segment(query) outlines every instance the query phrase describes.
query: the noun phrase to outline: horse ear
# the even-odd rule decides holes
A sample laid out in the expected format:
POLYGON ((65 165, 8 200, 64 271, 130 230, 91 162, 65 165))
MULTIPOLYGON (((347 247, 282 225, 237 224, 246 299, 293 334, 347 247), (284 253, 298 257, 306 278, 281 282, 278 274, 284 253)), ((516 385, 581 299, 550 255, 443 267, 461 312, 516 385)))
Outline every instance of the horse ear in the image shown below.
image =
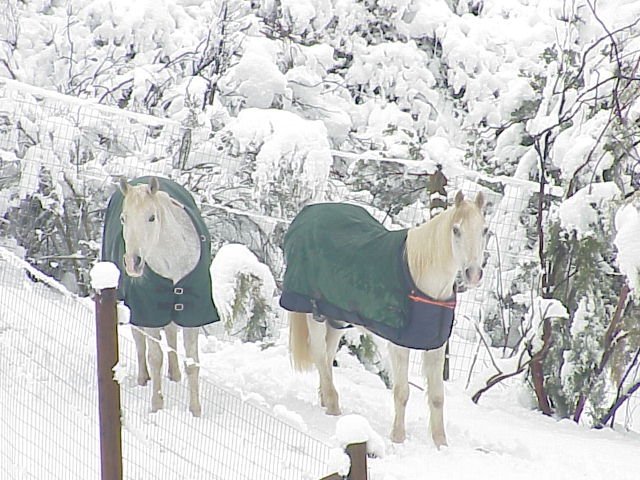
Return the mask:
POLYGON ((119 189, 121 190, 122 194, 126 196, 127 193, 130 187, 125 177, 122 175, 119 179, 119 189))
POLYGON ((485 197, 482 191, 479 191, 476 196, 475 201, 475 203, 480 210, 483 210, 484 207, 486 202, 485 197))
POLYGON ((158 177, 151 177, 149 180, 149 191, 151 194, 155 194, 159 189, 159 182, 157 178, 158 177))
POLYGON ((461 190, 457 192, 457 193, 454 200, 454 203, 456 207, 460 206, 464 200, 464 195, 462 191, 461 190))

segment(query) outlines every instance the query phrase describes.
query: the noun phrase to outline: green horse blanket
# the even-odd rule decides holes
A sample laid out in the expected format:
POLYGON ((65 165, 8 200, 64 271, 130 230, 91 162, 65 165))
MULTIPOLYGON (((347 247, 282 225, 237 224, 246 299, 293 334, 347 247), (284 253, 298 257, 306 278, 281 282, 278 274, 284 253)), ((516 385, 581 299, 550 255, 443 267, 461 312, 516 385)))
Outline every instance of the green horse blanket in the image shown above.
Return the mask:
MULTIPOLYGON (((123 259, 125 248, 120 217, 122 209, 123 195, 119 188, 114 192, 109 201, 105 217, 101 257, 103 261, 110 261, 117 265, 121 273, 118 295, 131 310, 130 324, 141 327, 164 327, 172 321, 183 327, 197 327, 218 321, 219 316, 212 299, 210 270, 211 260, 211 244, 210 235, 191 194, 181 186, 168 179, 158 178, 161 190, 166 192, 185 207, 201 239, 201 255, 197 267, 184 278, 174 285, 171 280, 158 275, 147 266, 142 277, 138 278, 129 277, 125 271, 123 259)), ((141 177, 128 182, 133 185, 148 183, 150 177, 141 177)))
POLYGON ((290 311, 313 313, 332 319, 363 326, 382 337, 396 344, 414 349, 429 350, 442 346, 450 336, 454 318, 455 296, 447 301, 437 301, 418 290, 409 273, 405 253, 407 229, 392 231, 388 230, 364 209, 355 205, 336 203, 308 205, 293 220, 284 238, 284 252, 286 264, 280 305, 290 311))

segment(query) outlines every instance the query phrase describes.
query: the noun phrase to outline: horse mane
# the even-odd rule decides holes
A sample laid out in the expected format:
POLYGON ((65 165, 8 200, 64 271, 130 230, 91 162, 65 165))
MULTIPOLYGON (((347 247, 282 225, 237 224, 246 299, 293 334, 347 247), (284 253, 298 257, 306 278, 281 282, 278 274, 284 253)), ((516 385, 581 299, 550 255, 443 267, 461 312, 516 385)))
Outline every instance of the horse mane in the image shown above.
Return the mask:
POLYGON ((458 205, 447 209, 419 226, 409 229, 406 242, 406 257, 410 273, 415 283, 419 284, 421 278, 428 274, 433 275, 437 274, 450 276, 450 285, 452 285, 457 271, 457 266, 453 264, 453 255, 451 244, 452 227, 455 223, 459 223, 477 207, 473 202, 465 200, 458 205))
POLYGON ((452 255, 450 236, 455 208, 449 208, 422 224, 409 230, 406 243, 406 253, 408 266, 414 280, 423 276, 427 271, 450 262, 452 255))
POLYGON ((158 190, 152 194, 145 184, 144 188, 136 187, 138 188, 130 187, 125 195, 127 207, 135 210, 141 205, 146 202, 151 202, 160 212, 164 212, 169 206, 167 202, 175 202, 170 195, 166 192, 158 190))

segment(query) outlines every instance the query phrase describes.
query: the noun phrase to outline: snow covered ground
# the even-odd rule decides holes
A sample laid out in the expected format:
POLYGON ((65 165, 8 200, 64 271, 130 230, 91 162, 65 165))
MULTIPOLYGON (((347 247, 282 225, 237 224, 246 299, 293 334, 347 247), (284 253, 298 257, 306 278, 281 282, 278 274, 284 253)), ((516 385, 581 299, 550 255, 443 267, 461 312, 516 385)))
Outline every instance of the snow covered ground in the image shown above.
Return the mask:
MULTIPOLYGON (((202 335, 201 343, 203 419, 193 419, 186 408, 187 394, 182 385, 165 383, 166 409, 158 414, 148 414, 149 390, 135 384, 135 361, 129 326, 121 326, 121 360, 118 373, 121 378, 124 425, 123 440, 126 479, 203 478, 319 479, 337 465, 335 457, 337 418, 326 416, 318 403, 316 374, 294 374, 288 362, 286 329, 281 329, 271 347, 202 335)), ((558 421, 533 411, 521 387, 496 388, 483 396, 479 406, 472 403, 462 381, 446 385, 446 423, 450 446, 440 452, 434 448, 427 430, 427 414, 422 392, 413 386, 407 414, 408 440, 400 446, 388 441, 393 412, 392 396, 378 377, 364 369, 353 356, 342 350, 337 357, 336 381, 344 413, 363 416, 383 441, 376 449, 379 456, 369 460, 371 480, 409 480, 427 478, 466 479, 470 478, 565 479, 637 478, 637 454, 640 448, 640 434, 632 431, 591 430, 568 421, 558 421)), ((51 478, 98 478, 99 472, 93 321, 90 302, 61 294, 52 287, 33 282, 4 257, 0 279, 0 449, 0 477, 12 479, 51 478)), ((422 385, 421 379, 413 377, 414 384, 422 385)))

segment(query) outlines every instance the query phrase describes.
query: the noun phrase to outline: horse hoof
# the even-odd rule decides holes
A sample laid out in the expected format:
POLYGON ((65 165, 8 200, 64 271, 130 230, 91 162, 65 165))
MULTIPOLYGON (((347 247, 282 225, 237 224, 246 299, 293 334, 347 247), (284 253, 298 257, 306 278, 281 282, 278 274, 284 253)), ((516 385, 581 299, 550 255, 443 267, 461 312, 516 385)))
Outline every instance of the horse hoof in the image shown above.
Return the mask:
POLYGON ((448 443, 447 442, 446 437, 442 437, 438 436, 433 438, 434 443, 437 449, 440 450, 444 447, 448 447, 448 443))
POLYGON ((169 379, 174 382, 179 383, 181 380, 181 374, 179 371, 175 372, 171 372, 170 370, 169 375, 169 379))
POLYGON ((193 416, 194 417, 198 418, 201 417, 202 412, 201 408, 202 407, 198 405, 197 407, 190 407, 190 411, 193 416))
POLYGON ((163 398, 162 396, 152 397, 151 408, 151 412, 154 413, 162 409, 163 407, 163 398))
POLYGON ((335 416, 339 416, 341 415, 341 411, 339 407, 328 407, 326 410, 326 414, 328 415, 335 416))
POLYGON ((137 381, 138 385, 141 386, 146 386, 148 382, 151 379, 147 376, 138 376, 137 381))
POLYGON ((403 443, 406 439, 406 434, 403 432, 392 432, 391 437, 391 442, 399 444, 403 443))

